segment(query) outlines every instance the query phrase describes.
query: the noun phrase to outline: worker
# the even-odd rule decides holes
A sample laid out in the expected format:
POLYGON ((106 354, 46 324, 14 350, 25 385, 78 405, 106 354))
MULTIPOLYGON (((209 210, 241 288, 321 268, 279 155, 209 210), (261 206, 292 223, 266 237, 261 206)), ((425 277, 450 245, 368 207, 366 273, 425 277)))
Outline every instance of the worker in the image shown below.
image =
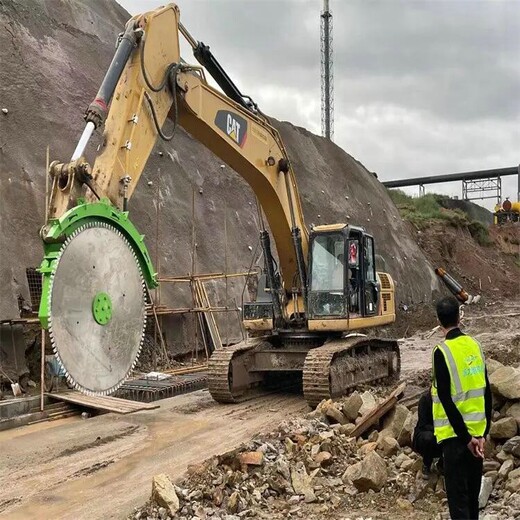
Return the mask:
POLYGON ((437 442, 441 444, 444 465, 445 485, 451 518, 457 520, 478 519, 479 510, 478 501, 482 475, 485 437, 488 433, 491 422, 492 401, 483 352, 478 342, 468 335, 463 334, 459 327, 459 301, 451 296, 440 299, 436 307, 437 315, 445 340, 433 349, 432 405, 434 432, 437 442))
POLYGON ((442 452, 441 447, 437 442, 434 433, 431 390, 429 388, 421 397, 418 404, 418 420, 414 430, 412 444, 414 451, 421 455, 423 462, 422 472, 425 479, 429 477, 434 459, 439 459, 437 466, 442 472, 442 452))

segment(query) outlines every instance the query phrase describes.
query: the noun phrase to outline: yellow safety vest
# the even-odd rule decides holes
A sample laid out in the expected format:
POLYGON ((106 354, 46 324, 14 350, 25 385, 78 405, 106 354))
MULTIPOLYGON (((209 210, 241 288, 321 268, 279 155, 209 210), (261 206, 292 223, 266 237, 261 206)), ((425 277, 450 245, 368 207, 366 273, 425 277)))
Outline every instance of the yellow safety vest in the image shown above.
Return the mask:
MULTIPOLYGON (((451 387, 450 391, 452 400, 461 414, 470 434, 475 437, 483 436, 486 428, 485 401, 484 397, 486 384, 485 371, 485 359, 479 343, 469 336, 463 335, 447 341, 434 347, 433 354, 438 350, 442 353, 450 374, 451 387)), ((433 368, 433 382, 431 390, 433 405, 433 411, 434 431, 437 443, 456 436, 438 396, 435 372, 433 368)))

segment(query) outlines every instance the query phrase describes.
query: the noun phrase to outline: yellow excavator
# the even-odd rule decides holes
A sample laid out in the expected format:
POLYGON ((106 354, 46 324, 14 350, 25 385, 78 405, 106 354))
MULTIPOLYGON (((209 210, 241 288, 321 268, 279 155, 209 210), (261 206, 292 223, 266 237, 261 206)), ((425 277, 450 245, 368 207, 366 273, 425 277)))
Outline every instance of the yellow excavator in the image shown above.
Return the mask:
POLYGON ((323 399, 341 395, 360 384, 396 377, 401 367, 397 342, 370 337, 355 331, 392 323, 395 319, 394 285, 390 274, 376 272, 374 239, 362 228, 342 223, 306 228, 293 168, 279 134, 252 99, 242 94, 206 46, 193 38, 180 21, 178 6, 172 4, 131 18, 119 38, 117 50, 95 98, 85 113, 86 126, 69 163, 52 162, 49 169, 52 181, 47 224, 41 230, 45 253, 40 269, 44 277, 39 315, 42 326, 48 328, 54 352, 71 384, 87 394, 110 394, 118 388, 133 369, 144 337, 147 291, 158 283, 144 240, 128 217, 127 204, 136 187, 157 138, 169 141, 174 135, 166 135, 162 127, 168 118, 191 134, 246 180, 257 198, 267 222, 259 233, 266 268, 260 277, 256 301, 244 304, 243 323, 250 336, 247 341, 214 351, 209 361, 209 389, 215 401, 230 402, 250 398, 262 383, 283 382, 295 374, 302 375, 304 396, 312 407, 323 399), (92 166, 83 156, 88 142, 95 129, 103 131, 103 144, 92 166), (199 64, 189 65, 181 58, 179 40, 182 35, 190 45, 199 64), (215 89, 205 80, 208 72, 223 91, 215 89), (271 236, 276 246, 277 260, 271 248, 271 236))

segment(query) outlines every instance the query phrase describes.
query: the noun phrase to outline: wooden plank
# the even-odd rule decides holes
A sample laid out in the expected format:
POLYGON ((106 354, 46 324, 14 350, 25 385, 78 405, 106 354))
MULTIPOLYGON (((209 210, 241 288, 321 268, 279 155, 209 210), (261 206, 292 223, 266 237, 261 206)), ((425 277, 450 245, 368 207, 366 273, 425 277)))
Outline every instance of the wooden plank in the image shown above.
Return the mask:
POLYGON ((107 411, 122 414, 132 413, 137 411, 154 409, 159 407, 160 405, 156 403, 144 403, 118 398, 107 396, 90 396, 75 392, 66 392, 57 394, 46 394, 51 398, 83 406, 107 411))
POLYGON ((358 437, 361 435, 373 425, 396 405, 399 397, 404 391, 407 383, 402 383, 395 389, 391 393, 383 402, 371 410, 356 426, 350 435, 352 437, 358 437))
POLYGON ((199 280, 195 280, 194 286, 194 295, 198 306, 204 309, 202 314, 208 329, 214 349, 217 350, 222 348, 222 342, 217 324, 213 313, 211 307, 207 293, 203 282, 199 280))
MULTIPOLYGON (((131 401, 123 402, 116 402, 104 398, 85 396, 80 397, 73 394, 68 396, 67 397, 67 401, 84 406, 124 414, 130 413, 144 409, 149 409, 147 406, 140 406, 145 403, 136 403, 131 401)), ((64 400, 63 393, 60 397, 64 400)), ((121 399, 121 401, 127 401, 122 399, 121 399)))

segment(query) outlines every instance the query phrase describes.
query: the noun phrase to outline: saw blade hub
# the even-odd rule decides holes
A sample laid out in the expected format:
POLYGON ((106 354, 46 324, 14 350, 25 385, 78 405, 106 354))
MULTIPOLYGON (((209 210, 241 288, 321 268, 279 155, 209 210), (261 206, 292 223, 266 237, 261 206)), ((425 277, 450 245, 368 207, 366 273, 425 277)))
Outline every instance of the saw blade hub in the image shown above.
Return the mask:
POLYGON ((107 293, 103 292, 98 292, 94 298, 92 304, 92 308, 93 316, 96 322, 101 325, 106 325, 110 320, 112 316, 112 303, 110 297, 107 293))

